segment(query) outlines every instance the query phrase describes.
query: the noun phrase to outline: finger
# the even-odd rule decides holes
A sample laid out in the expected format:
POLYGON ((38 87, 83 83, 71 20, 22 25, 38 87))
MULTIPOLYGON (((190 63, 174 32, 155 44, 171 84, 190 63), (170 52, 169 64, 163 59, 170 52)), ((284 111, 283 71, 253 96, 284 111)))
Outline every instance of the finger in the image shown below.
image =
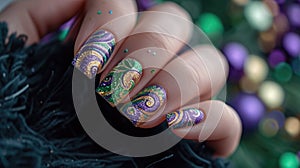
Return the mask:
POLYGON ((28 44, 34 43, 39 41, 43 36, 59 27, 62 24, 68 20, 77 13, 84 4, 84 0, 50 0, 52 1, 46 0, 25 0, 23 1, 17 1, 8 6, 0 15, 0 21, 6 21, 8 24, 10 33, 16 32, 19 34, 24 34, 28 36, 28 44))
POLYGON ((215 151, 215 155, 220 156, 228 156, 233 153, 238 145, 240 139, 242 127, 241 122, 237 114, 231 107, 227 106, 224 102, 216 101, 207 101, 184 107, 174 112, 169 113, 167 116, 167 121, 170 127, 175 134, 183 138, 194 140, 201 142, 206 141, 215 151))
POLYGON ((132 91, 131 95, 134 95, 144 87, 159 71, 163 67, 173 58, 176 52, 180 50, 189 39, 192 29, 192 24, 187 13, 181 8, 173 3, 164 3, 166 4, 159 5, 151 9, 151 12, 142 13, 140 20, 137 26, 133 31, 132 35, 127 38, 114 58, 103 73, 97 92, 107 100, 111 105, 115 105, 121 102, 129 101, 130 96, 127 96, 130 91, 132 91), (175 25, 181 25, 179 26, 173 26, 175 25))
POLYGON ((100 73, 113 54, 114 49, 117 49, 121 44, 116 45, 116 43, 127 36, 132 30, 136 22, 137 17, 136 10, 136 5, 134 0, 112 0, 106 1, 92 0, 88 0, 86 6, 85 16, 77 38, 75 44, 75 48, 74 48, 76 55, 72 64, 87 76, 87 77, 92 78, 96 76, 96 74, 100 73))
POLYGON ((156 111, 151 111, 142 104, 135 104, 140 102, 139 95, 145 95, 139 93, 130 103, 123 108, 120 109, 123 114, 141 128, 150 128, 160 124, 160 123, 164 121, 166 114, 192 102, 199 102, 218 92, 222 87, 226 81, 227 67, 222 55, 212 46, 198 46, 193 50, 187 51, 169 63, 149 82, 148 86, 154 86, 158 85, 166 94, 166 99, 162 102, 156 100, 160 100, 154 97, 161 97, 156 92, 147 94, 153 96, 140 96, 145 99, 144 102, 152 102, 151 105, 158 104, 161 106, 153 108, 156 111), (129 108, 131 110, 133 105, 135 108, 135 112, 128 113, 129 108), (141 116, 143 117, 136 117, 141 116))

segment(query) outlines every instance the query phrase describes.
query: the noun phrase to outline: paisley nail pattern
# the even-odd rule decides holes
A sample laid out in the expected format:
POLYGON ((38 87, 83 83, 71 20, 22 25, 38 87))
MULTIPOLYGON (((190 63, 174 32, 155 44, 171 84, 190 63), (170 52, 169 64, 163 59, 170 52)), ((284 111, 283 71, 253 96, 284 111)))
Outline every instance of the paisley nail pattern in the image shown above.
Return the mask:
POLYGON ((120 110, 135 126, 138 126, 145 122, 152 116, 158 112, 161 107, 165 104, 167 98, 166 93, 166 91, 161 87, 157 85, 153 85, 146 88, 137 94, 135 98, 130 102, 121 107, 120 110))
POLYGON ((134 59, 129 58, 121 61, 105 78, 99 85, 96 90, 96 92, 100 94, 103 97, 113 106, 117 104, 124 98, 125 98, 134 87, 139 82, 142 75, 142 66, 139 62, 134 59))
POLYGON ((167 114, 167 116, 166 116, 169 127, 174 128, 174 129, 187 127, 192 126, 198 124, 202 121, 204 120, 204 114, 201 110, 194 108, 187 108, 189 109, 184 109, 180 110, 167 114))
POLYGON ((99 30, 94 33, 84 44, 76 55, 72 63, 73 65, 88 77, 91 78, 95 77, 102 69, 107 62, 111 55, 114 49, 116 42, 113 34, 107 31, 103 30, 99 30))

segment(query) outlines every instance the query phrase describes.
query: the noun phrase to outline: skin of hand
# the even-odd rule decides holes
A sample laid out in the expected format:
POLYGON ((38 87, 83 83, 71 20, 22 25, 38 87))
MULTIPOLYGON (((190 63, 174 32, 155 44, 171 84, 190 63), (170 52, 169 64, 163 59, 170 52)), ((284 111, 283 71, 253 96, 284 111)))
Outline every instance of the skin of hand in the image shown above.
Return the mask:
POLYGON ((216 151, 215 155, 225 157, 233 153, 239 142, 242 129, 240 119, 235 111, 223 102, 214 100, 210 100, 225 84, 228 71, 226 60, 214 47, 206 45, 195 46, 192 50, 187 51, 175 58, 173 54, 178 52, 191 38, 192 27, 188 13, 177 5, 169 2, 155 6, 149 9, 149 13, 144 13, 138 17, 136 4, 135 0, 112 0, 108 1, 90 0, 25 0, 23 1, 15 1, 0 13, 0 20, 8 23, 10 33, 26 34, 28 38, 27 45, 35 43, 48 33, 55 30, 61 25, 73 17, 77 18, 70 35, 69 39, 75 41, 74 61, 73 65, 92 79, 96 74, 101 74, 99 85, 96 91, 102 96, 113 106, 119 107, 119 111, 125 115, 135 126, 143 128, 151 128, 166 120, 176 135, 188 139, 199 141, 204 141, 216 151), (189 81, 180 83, 184 88, 188 88, 183 97, 177 92, 178 86, 174 84, 174 77, 159 68, 161 68, 178 75, 181 81, 189 81), (142 69, 146 66, 155 66, 159 69, 142 69), (153 56, 160 56, 159 59, 148 58, 147 53, 153 56), (218 122, 214 120, 215 116, 219 116, 218 122), (119 82, 116 77, 124 79, 119 82), (147 108, 141 102, 146 102, 147 108), (143 48, 152 48, 146 50, 143 48), (116 81, 120 83, 113 84, 116 81))

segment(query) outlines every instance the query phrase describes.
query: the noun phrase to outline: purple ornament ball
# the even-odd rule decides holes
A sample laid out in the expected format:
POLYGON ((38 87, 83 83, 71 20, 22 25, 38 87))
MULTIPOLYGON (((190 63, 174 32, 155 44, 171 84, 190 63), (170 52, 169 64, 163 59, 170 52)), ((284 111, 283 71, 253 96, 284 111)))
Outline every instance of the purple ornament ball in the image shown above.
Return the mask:
POLYGON ((241 44, 240 43, 232 42, 233 43, 228 43, 223 49, 224 54, 226 57, 231 67, 237 70, 242 70, 244 66, 246 60, 249 54, 247 49, 241 44))
POLYGON ((293 4, 289 6, 287 10, 287 15, 289 19, 291 25, 296 27, 300 27, 300 18, 299 20, 300 12, 300 5, 296 4, 293 4))
POLYGON ((237 112, 239 115, 241 119, 244 131, 252 131, 256 128, 258 127, 259 122, 263 117, 265 113, 265 107, 261 100, 255 95, 253 94, 240 93, 240 94, 236 96, 230 104, 237 112))
POLYGON ((286 61, 286 57, 284 53, 280 50, 273 50, 269 55, 268 59, 269 65, 273 68, 274 68, 279 64, 286 61))
POLYGON ((287 33, 284 37, 283 41, 283 45, 285 49, 289 54, 290 56, 294 57, 298 57, 300 54, 300 38, 298 34, 291 32, 289 33, 287 33))

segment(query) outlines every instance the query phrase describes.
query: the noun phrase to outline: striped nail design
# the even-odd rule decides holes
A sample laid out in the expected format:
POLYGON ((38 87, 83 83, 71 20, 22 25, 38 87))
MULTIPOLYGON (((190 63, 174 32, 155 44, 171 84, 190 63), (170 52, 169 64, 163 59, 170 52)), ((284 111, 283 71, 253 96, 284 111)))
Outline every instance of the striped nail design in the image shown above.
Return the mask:
POLYGON ((204 120, 204 114, 201 110, 194 108, 187 108, 189 109, 184 109, 180 110, 167 114, 167 116, 166 116, 169 127, 172 128, 176 129, 180 128, 189 127, 198 124, 202 121, 204 120))
POLYGON ((105 78, 99 85, 96 90, 97 94, 98 93, 104 98, 113 106, 117 104, 126 97, 139 81, 142 75, 142 65, 137 61, 134 59, 128 58, 121 61, 105 78))
POLYGON ((111 55, 114 49, 115 45, 115 39, 113 34, 107 31, 103 30, 99 30, 94 33, 84 44, 76 55, 72 63, 73 65, 88 77, 91 78, 95 77, 102 69, 107 62, 111 55))
POLYGON ((158 112, 161 107, 165 104, 167 98, 166 93, 166 91, 161 87, 157 85, 153 85, 146 88, 137 94, 137 96, 130 102, 121 107, 120 111, 136 126, 138 126, 147 121, 152 116, 158 112))

